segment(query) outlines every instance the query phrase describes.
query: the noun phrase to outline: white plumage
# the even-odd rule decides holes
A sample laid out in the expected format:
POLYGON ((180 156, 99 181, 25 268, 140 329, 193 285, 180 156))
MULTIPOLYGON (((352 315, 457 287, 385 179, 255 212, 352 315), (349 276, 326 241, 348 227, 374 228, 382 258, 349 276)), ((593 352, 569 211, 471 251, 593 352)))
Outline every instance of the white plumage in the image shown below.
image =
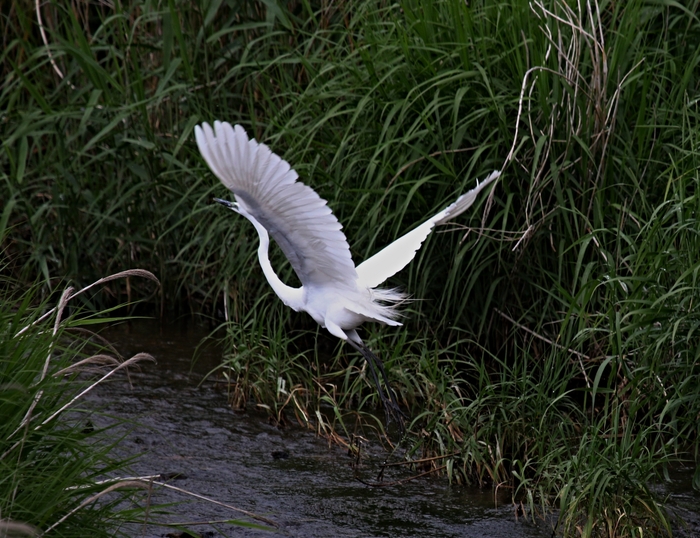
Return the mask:
POLYGON ((376 374, 375 367, 379 369, 388 384, 382 363, 363 343, 355 329, 365 321, 375 321, 390 325, 399 325, 396 305, 406 297, 401 292, 376 288, 409 263, 433 228, 459 215, 471 206, 482 189, 501 175, 496 170, 473 189, 461 196, 452 204, 356 267, 341 225, 323 199, 311 188, 298 181, 298 175, 288 164, 265 145, 249 139, 242 126, 216 121, 213 129, 208 123, 195 127, 196 140, 200 151, 212 171, 234 195, 236 202, 218 201, 250 220, 260 236, 258 257, 265 276, 277 295, 294 310, 307 312, 333 335, 349 342, 365 356, 386 409, 402 424, 401 412, 390 388, 391 403, 387 401, 376 374), (302 283, 301 288, 293 288, 281 282, 270 265, 268 256, 269 236, 279 245, 302 283))

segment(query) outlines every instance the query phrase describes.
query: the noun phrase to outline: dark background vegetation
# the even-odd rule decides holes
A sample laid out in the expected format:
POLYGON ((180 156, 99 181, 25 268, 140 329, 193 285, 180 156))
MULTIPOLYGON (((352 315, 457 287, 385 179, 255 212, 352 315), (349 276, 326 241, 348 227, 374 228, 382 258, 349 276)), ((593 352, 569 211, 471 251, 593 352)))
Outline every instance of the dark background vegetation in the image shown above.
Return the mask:
MULTIPOLYGON (((67 281, 81 285, 126 268, 153 271, 163 284, 155 296, 152 285, 131 279, 111 283, 107 293, 88 300, 100 307, 146 297, 150 309, 163 317, 195 312, 219 321, 228 316, 232 352, 225 365, 241 404, 252 396, 269 402, 281 418, 277 379, 305 389, 305 406, 327 401, 343 409, 372 409, 375 398, 363 377, 342 375, 343 368, 362 366, 315 329, 312 319, 288 313, 268 288, 256 263, 257 236, 248 223, 211 204, 211 197, 227 195, 200 159, 193 140, 194 124, 217 119, 238 123, 288 161, 329 203, 343 225, 358 263, 495 169, 504 169, 492 198, 429 239, 412 265, 390 282, 413 294, 402 330, 365 329, 372 346, 385 358, 401 398, 425 434, 413 443, 417 453, 459 453, 447 463, 451 479, 509 485, 535 514, 559 507, 565 533, 634 535, 645 527, 668 533, 669 517, 647 487, 670 461, 697 462, 700 403, 699 289, 700 25, 697 2, 469 2, 455 0, 353 1, 61 2, 42 3, 43 38, 33 2, 3 3, 0 103, 0 184, 3 273, 16 289, 38 283, 41 296, 52 298, 67 281), (313 376, 338 384, 338 393, 319 393, 313 376), (320 348, 332 362, 310 350, 320 348)), ((294 282, 279 252, 273 259, 284 281, 294 282)))

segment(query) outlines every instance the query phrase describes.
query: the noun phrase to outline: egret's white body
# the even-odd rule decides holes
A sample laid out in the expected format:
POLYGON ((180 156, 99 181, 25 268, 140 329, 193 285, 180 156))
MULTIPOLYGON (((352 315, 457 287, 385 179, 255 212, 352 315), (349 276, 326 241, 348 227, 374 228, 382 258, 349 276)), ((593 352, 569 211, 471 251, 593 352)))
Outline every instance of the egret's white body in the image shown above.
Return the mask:
MULTIPOLYGON (((396 305, 406 298, 402 292, 377 287, 408 264, 433 228, 459 215, 471 206, 482 189, 501 175, 496 170, 473 189, 459 197, 455 202, 356 267, 352 260, 349 246, 340 224, 323 199, 312 189, 297 180, 298 176, 288 163, 272 152, 267 146, 249 138, 242 126, 216 121, 213 128, 207 123, 195 128, 196 140, 200 151, 212 171, 234 195, 236 202, 218 201, 250 220, 259 234, 258 259, 269 284, 286 305, 297 311, 306 311, 318 323, 336 337, 349 342, 365 356, 369 363, 382 400, 387 403, 374 370, 376 365, 387 380, 381 361, 364 345, 355 328, 366 321, 374 321, 393 326, 401 325, 396 319, 399 315, 396 305), (272 268, 268 256, 270 235, 288 258, 302 285, 298 289, 282 283, 272 268)), ((393 392, 389 389, 393 414, 401 420, 393 392)))

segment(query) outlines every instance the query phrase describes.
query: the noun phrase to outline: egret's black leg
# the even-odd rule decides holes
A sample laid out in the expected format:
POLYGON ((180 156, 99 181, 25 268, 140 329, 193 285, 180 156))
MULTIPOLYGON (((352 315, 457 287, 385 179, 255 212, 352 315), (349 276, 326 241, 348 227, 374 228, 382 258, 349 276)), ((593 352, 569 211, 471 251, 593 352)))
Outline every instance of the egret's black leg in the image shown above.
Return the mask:
POLYGON ((350 339, 346 340, 357 350, 361 353, 367 362, 379 395, 385 410, 387 426, 392 418, 399 427, 402 433, 406 430, 404 422, 405 417, 398 404, 394 392, 390 387, 388 378, 382 362, 370 349, 361 342, 356 342, 350 339), (378 369, 384 381, 390 400, 386 396, 383 390, 376 370, 378 369))

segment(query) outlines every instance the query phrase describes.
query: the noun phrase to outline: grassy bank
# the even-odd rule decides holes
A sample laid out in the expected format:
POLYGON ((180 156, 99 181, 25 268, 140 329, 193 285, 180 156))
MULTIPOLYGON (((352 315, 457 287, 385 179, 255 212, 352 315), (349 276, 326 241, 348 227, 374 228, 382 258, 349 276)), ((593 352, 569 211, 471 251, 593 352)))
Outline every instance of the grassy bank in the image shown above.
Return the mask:
MULTIPOLYGON (((358 262, 495 169, 505 170, 487 210, 483 201, 446 233, 433 234, 412 265, 390 282, 415 296, 400 330, 366 327, 364 335, 385 362, 399 394, 423 435, 412 440, 416 454, 454 454, 445 465, 452 479, 508 486, 533 516, 559 508, 564 534, 640 536, 641 528, 668 534, 669 516, 647 487, 668 462, 682 457, 697 462, 700 407, 699 287, 700 43, 698 3, 628 1, 577 6, 558 3, 432 1, 262 4, 242 1, 193 3, 49 4, 40 12, 47 38, 41 36, 33 2, 17 2, 2 12, 3 68, 7 74, 0 93, 2 228, 11 229, 3 248, 11 263, 5 271, 20 281, 42 280, 41 294, 52 295, 58 275, 81 282, 133 266, 151 269, 163 282, 162 295, 152 302, 162 313, 177 308, 229 318, 232 351, 225 368, 238 404, 255 396, 279 416, 313 417, 318 402, 337 403, 342 423, 351 428, 351 412, 375 410, 376 395, 361 372, 362 363, 304 317, 288 312, 268 288, 255 262, 256 235, 250 224, 210 205, 211 196, 227 196, 197 155, 191 131, 197 122, 221 119, 239 123, 289 161, 328 202, 341 221, 358 262)), ((114 282, 111 295, 118 301, 143 284, 114 282)), ((279 252, 272 259, 284 281, 295 283, 279 252)))

